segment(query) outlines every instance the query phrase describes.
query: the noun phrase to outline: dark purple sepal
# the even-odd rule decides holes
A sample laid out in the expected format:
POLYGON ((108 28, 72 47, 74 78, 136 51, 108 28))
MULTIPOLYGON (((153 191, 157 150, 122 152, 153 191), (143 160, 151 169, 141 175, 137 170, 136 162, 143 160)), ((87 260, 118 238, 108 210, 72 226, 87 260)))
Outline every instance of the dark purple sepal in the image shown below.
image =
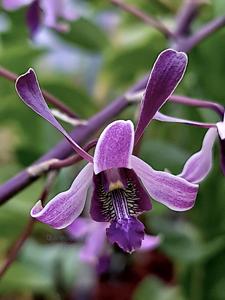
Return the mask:
POLYGON ((145 93, 141 104, 141 108, 139 118, 135 132, 135 145, 142 135, 145 129, 148 125, 156 113, 166 101, 173 92, 178 84, 182 78, 186 68, 187 62, 187 55, 182 52, 178 52, 172 49, 166 49, 165 51, 161 52, 156 61, 154 65, 150 74, 145 93))
POLYGON ((26 22, 29 29, 31 39, 32 38, 33 38, 38 31, 40 26, 41 20, 41 12, 39 0, 36 0, 32 2, 28 8, 26 15, 26 22))
POLYGON ((221 169, 225 177, 225 140, 223 140, 219 139, 220 143, 220 163, 221 169))
POLYGON ((111 223, 110 227, 106 229, 106 234, 109 241, 112 244, 116 243, 120 248, 127 252, 131 253, 137 249, 141 247, 142 242, 144 238, 144 226, 139 220, 134 217, 129 217, 131 218, 115 220, 111 223))

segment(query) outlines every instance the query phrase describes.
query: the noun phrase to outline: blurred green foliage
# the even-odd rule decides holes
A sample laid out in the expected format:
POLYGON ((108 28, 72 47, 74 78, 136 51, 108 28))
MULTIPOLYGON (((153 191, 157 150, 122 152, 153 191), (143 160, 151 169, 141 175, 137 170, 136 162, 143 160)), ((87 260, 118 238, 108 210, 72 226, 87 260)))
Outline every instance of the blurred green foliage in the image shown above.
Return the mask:
MULTIPOLYGON (((49 30, 43 44, 29 40, 24 18, 26 8, 8 13, 0 11, 0 19, 7 19, 8 29, 0 32, 0 61, 3 66, 20 75, 30 67, 34 67, 37 71, 41 86, 59 98, 68 105, 84 119, 89 117, 123 92, 150 69, 157 54, 169 44, 160 33, 104 1, 83 1, 86 12, 81 18, 71 24, 71 31, 63 34, 49 30), (66 54, 61 55, 61 49, 67 49, 66 54), (50 37, 54 36, 55 45, 50 37), (70 54, 73 59, 69 62, 70 54), (54 55, 57 59, 51 60, 54 55)), ((218 145, 216 145, 213 171, 201 186, 196 205, 191 211, 183 213, 172 212, 154 202, 152 211, 146 215, 146 226, 151 232, 162 235, 162 244, 159 250, 170 258, 175 267, 175 284, 168 285, 151 276, 146 277, 135 290, 133 300, 225 300, 225 189, 224 178, 219 170, 218 145)), ((17 260, 0 282, 0 299, 6 296, 16 299, 16 295, 22 295, 22 299, 32 299, 32 294, 41 295, 47 299, 58 299, 57 280, 61 280, 63 287, 69 290, 80 283, 80 275, 87 286, 91 285, 90 270, 79 261, 77 245, 62 243, 64 235, 61 231, 57 233, 41 224, 37 224, 34 233, 24 246, 17 260), (48 235, 55 236, 55 241, 50 243, 46 237, 48 235)), ((0 181, 4 182, 53 146, 60 138, 53 128, 30 111, 19 101, 12 83, 0 77, 0 160, 1 166, 0 181)), ((177 90, 180 94, 207 99, 213 99, 225 105, 224 93, 225 71, 225 29, 216 33, 191 51, 186 76, 177 90)), ((189 155, 200 148, 204 130, 186 126, 154 122, 146 133, 141 146, 141 156, 156 169, 168 169, 175 174, 179 173, 189 155)), ((10 246, 20 234, 27 222, 30 209, 37 199, 43 185, 43 179, 39 181, 14 197, 0 209, 0 262, 2 262, 10 246)), ((140 1, 127 1, 156 16, 172 28, 174 24, 174 16, 181 2, 168 0, 140 1)), ((179 106, 169 103, 163 110, 173 115, 205 121, 215 120, 215 115, 201 110, 179 106)), ((205 22, 225 13, 224 0, 214 0, 203 5, 199 18, 193 24, 194 29, 205 22)), ((51 194, 67 188, 78 169, 71 168, 62 172, 51 194)), ((135 105, 117 117, 135 120, 138 109, 135 105)))

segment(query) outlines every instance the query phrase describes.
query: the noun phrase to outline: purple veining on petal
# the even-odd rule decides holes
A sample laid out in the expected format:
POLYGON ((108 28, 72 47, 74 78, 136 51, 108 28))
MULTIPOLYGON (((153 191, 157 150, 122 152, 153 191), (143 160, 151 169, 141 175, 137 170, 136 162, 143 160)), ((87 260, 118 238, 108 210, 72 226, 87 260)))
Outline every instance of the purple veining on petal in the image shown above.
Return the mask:
POLYGON ((220 138, 220 163, 221 169, 225 177, 225 140, 221 140, 220 138))
POLYGON ((43 118, 49 122, 64 135, 76 152, 82 156, 85 160, 92 162, 93 158, 76 143, 69 135, 54 117, 47 105, 42 94, 36 75, 33 69, 29 69, 26 73, 18 77, 16 84, 16 89, 18 94, 24 103, 43 118))
POLYGON ((174 117, 163 114, 161 112, 157 112, 154 117, 153 119, 156 120, 164 122, 178 123, 182 123, 183 124, 197 126, 203 128, 216 128, 216 124, 210 123, 206 123, 190 120, 179 118, 174 117))
POLYGON ((27 24, 30 31, 30 36, 33 37, 34 37, 38 30, 40 26, 41 18, 40 4, 40 0, 36 0, 31 3, 31 4, 28 8, 27 12, 26 17, 27 24))
POLYGON ((112 168, 130 168, 130 157, 132 153, 133 149, 134 137, 134 132, 133 123, 130 121, 123 121, 122 120, 113 122, 107 126, 101 134, 95 149, 94 160, 94 169, 95 175, 105 170, 112 168))
POLYGON ((4 9, 9 10, 15 10, 23 6, 30 4, 33 0, 2 0, 2 5, 4 9))
POLYGON ((156 236, 150 235, 145 234, 144 239, 142 242, 141 249, 140 247, 139 251, 151 251, 155 249, 159 246, 161 242, 161 238, 160 236, 156 236))
POLYGON ((139 220, 134 217, 130 217, 126 219, 124 219, 114 220, 111 224, 109 228, 106 229, 106 234, 108 239, 111 244, 115 243, 121 248, 125 251, 131 253, 135 250, 141 247, 142 242, 144 238, 144 226, 139 220))
POLYGON ((198 190, 198 185, 189 182, 184 179, 166 172, 160 171, 155 170, 139 158, 132 156, 131 161, 133 169, 142 181, 146 189, 152 198, 161 203, 165 205, 171 209, 177 211, 184 211, 190 209, 194 206, 198 190))
POLYGON ((135 145, 142 135, 145 129, 148 125, 156 113, 166 101, 173 92, 178 84, 182 78, 186 68, 187 62, 187 56, 185 53, 176 51, 171 49, 168 49, 160 53, 152 69, 146 88, 145 94, 142 101, 141 106, 139 118, 135 132, 135 145))
POLYGON ((199 183, 207 176, 211 169, 212 165, 212 152, 214 143, 217 136, 217 130, 214 128, 212 128, 207 131, 203 141, 201 150, 190 157, 185 164, 182 173, 177 176, 179 176, 185 179, 190 182, 195 183, 199 183))
POLYGON ((125 169, 119 169, 120 177, 116 182, 108 182, 107 177, 104 172, 94 176, 93 180, 94 184, 94 189, 91 202, 91 206, 90 213, 92 217, 95 221, 102 222, 108 222, 113 220, 117 218, 123 218, 128 217, 131 215, 136 216, 143 212, 151 209, 152 207, 149 195, 133 170, 125 169), (111 185, 113 188, 111 191, 109 188, 111 185), (115 189, 113 185, 113 184, 115 184, 115 189))
POLYGON ((41 202, 42 201, 38 201, 32 209, 31 212, 31 216, 42 222, 47 224, 54 228, 59 229, 65 228, 69 225, 79 216, 82 211, 84 207, 87 193, 87 191, 92 182, 93 166, 90 162, 89 164, 84 167, 75 179, 70 188, 70 189, 57 195, 50 201, 47 204, 43 209, 41 202))

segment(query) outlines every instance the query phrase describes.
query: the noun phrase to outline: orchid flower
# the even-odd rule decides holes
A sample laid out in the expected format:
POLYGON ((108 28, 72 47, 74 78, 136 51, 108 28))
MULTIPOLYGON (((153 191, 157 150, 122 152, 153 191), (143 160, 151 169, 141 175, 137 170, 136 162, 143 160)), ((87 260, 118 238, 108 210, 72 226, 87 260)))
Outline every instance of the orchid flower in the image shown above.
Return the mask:
POLYGON ((111 225, 105 229, 109 242, 118 244, 124 251, 131 252, 141 247, 144 236, 144 227, 137 217, 142 213, 152 208, 150 197, 176 211, 184 211, 193 208, 197 194, 198 185, 187 180, 183 177, 173 175, 167 172, 157 171, 140 159, 132 154, 133 148, 156 113, 166 101, 179 83, 184 73, 187 62, 187 55, 168 48, 159 55, 152 69, 146 88, 146 92, 142 102, 138 121, 135 131, 133 122, 121 120, 112 122, 104 129, 99 138, 95 150, 94 157, 84 151, 66 132, 54 117, 48 107, 42 95, 35 73, 32 69, 17 79, 16 84, 17 92, 24 103, 49 122, 65 136, 75 151, 89 162, 80 172, 68 190, 57 195, 43 207, 40 201, 31 209, 31 216, 57 229, 61 229, 70 225, 81 213, 84 207, 88 189, 92 186, 93 188, 90 211, 91 218, 97 222, 107 222, 111 225))
MULTIPOLYGON (((108 223, 104 223, 96 222, 90 218, 78 217, 72 224, 67 227, 67 231, 72 238, 76 240, 84 240, 84 243, 79 253, 81 260, 89 264, 94 265, 98 263, 99 259, 102 255, 104 256, 107 252, 106 245, 107 247, 105 231, 109 225, 108 223)), ((139 251, 149 251, 153 250, 158 247, 161 241, 160 236, 154 236, 145 234, 144 239, 140 248, 139 251)))
POLYGON ((65 23, 57 21, 61 18, 68 21, 71 21, 77 18, 77 15, 74 10, 70 0, 3 0, 2 3, 3 8, 7 10, 15 10, 23 6, 27 6, 28 4, 28 9, 26 17, 28 26, 30 30, 31 36, 34 36, 42 23, 46 26, 53 28, 59 31, 67 31, 69 26, 65 23), (41 15, 43 10, 43 16, 41 15))

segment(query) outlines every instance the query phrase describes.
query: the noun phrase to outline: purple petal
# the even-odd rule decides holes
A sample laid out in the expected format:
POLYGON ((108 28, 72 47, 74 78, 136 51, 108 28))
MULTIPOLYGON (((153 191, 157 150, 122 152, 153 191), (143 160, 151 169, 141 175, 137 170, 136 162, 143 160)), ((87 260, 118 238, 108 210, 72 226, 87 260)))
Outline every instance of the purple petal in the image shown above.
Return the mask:
POLYGON ((2 5, 4 9, 9 10, 14 10, 20 8, 22 6, 30 4, 32 0, 2 0, 2 5))
POLYGON ((43 209, 41 201, 37 202, 35 206, 31 209, 31 216, 37 219, 42 222, 47 224, 54 228, 59 229, 65 228, 69 225, 79 216, 82 211, 84 207, 87 193, 87 191, 92 181, 93 169, 93 165, 89 163, 89 164, 84 167, 75 179, 69 190, 61 193, 56 196, 50 201, 47 204, 43 209))
POLYGON ((187 57, 185 53, 176 51, 171 49, 168 49, 160 53, 153 67, 147 84, 145 93, 144 97, 142 101, 139 119, 137 125, 135 132, 135 145, 142 135, 145 129, 148 125, 156 113, 166 101, 173 92, 178 84, 182 78, 186 68, 187 62, 187 57))
POLYGON ((213 128, 212 128, 207 131, 203 141, 201 150, 190 157, 185 164, 182 173, 177 176, 179 176, 185 179, 190 182, 195 183, 200 183, 208 174, 211 169, 212 165, 212 151, 215 140, 217 136, 217 130, 213 128))
POLYGON ((130 253, 137 249, 141 247, 142 241, 144 238, 144 225, 138 220, 134 217, 131 217, 127 219, 122 219, 116 220, 111 223, 110 227, 106 229, 106 234, 108 239, 111 244, 115 243, 121 248, 125 251, 130 253))
POLYGON ((27 24, 30 31, 30 36, 33 37, 37 32, 40 26, 41 18, 41 13, 40 9, 39 0, 36 0, 32 2, 27 11, 26 18, 27 24))
POLYGON ((71 5, 70 1, 66 0, 46 0, 42 2, 42 6, 44 13, 44 24, 49 27, 54 28, 59 31, 67 31, 69 28, 66 23, 58 22, 58 19, 62 18, 71 21, 76 19, 77 15, 74 10, 72 5, 71 5))
POLYGON ((111 191, 109 191, 110 184, 107 180, 107 174, 103 172, 93 177, 94 187, 93 195, 92 196, 90 214, 93 220, 100 222, 108 222, 114 220, 115 217, 119 218, 126 215, 128 219, 129 215, 138 215, 145 211, 151 210, 152 206, 149 195, 145 189, 137 176, 133 170, 127 169, 118 169, 119 176, 119 180, 115 180, 116 184, 119 182, 123 184, 123 189, 119 190, 115 189, 111 191), (124 206, 124 201, 125 199, 126 205, 124 206))
POLYGON ((79 217, 71 224, 66 228, 67 231, 72 238, 79 239, 85 237, 88 232, 90 228, 90 224, 91 220, 87 218, 79 217))
POLYGON ((106 223, 101 223, 93 222, 92 227, 86 238, 84 245, 81 250, 80 252, 80 256, 82 260, 86 262, 86 263, 95 264, 97 263, 100 256, 103 252, 106 239, 106 233, 105 231, 108 224, 106 223))
POLYGON ((220 140, 220 163, 221 169, 225 177, 225 140, 220 140))
POLYGON ((135 156, 132 156, 131 161, 132 167, 136 173, 142 181, 146 189, 152 198, 161 203, 165 205, 171 209, 177 211, 184 211, 189 209, 193 207, 195 203, 196 198, 198 189, 198 185, 189 182, 184 179, 166 172, 156 171, 143 161, 135 156))
POLYGON ((174 117, 163 114, 161 112, 157 112, 154 117, 153 119, 156 120, 164 122, 179 123, 190 125, 192 125, 204 128, 216 128, 216 124, 206 123, 199 122, 197 121, 193 121, 185 119, 179 118, 174 117))
POLYGON ((92 157, 79 146, 67 133, 64 129, 55 118, 52 114, 45 101, 41 92, 37 78, 35 73, 33 69, 29 69, 28 72, 22 75, 17 79, 16 84, 16 89, 18 94, 24 103, 28 106, 34 111, 42 117, 49 122, 64 135, 76 152, 82 156, 85 159, 91 162, 93 161, 92 157))
POLYGON ((151 251, 155 249, 160 245, 161 241, 161 240, 160 236, 154 236, 145 234, 144 239, 142 243, 141 248, 140 247, 139 251, 151 251))
POLYGON ((224 140, 225 138, 225 115, 224 113, 224 118, 222 122, 219 122, 215 125, 217 125, 218 133, 220 137, 221 140, 224 140))
POLYGON ((107 126, 101 134, 95 149, 94 160, 94 169, 95 175, 105 170, 113 168, 130 168, 130 157, 132 153, 133 149, 134 139, 134 130, 133 125, 131 121, 124 121, 120 120, 122 121, 117 121, 113 122, 107 126))

